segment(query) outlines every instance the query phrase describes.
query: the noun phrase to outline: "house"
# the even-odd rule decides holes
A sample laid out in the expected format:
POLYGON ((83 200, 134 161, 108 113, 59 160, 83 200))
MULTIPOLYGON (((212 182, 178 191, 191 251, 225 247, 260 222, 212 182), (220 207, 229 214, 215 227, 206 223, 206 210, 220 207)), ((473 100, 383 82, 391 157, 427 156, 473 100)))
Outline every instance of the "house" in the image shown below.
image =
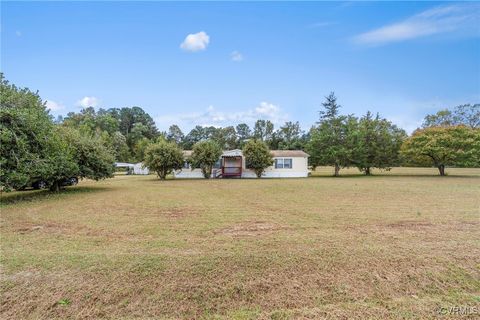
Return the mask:
POLYGON ((136 163, 136 164, 120 162, 116 162, 115 165, 118 168, 127 168, 127 174, 144 175, 148 175, 149 173, 149 169, 145 167, 143 167, 143 163, 136 163))
POLYGON ((149 174, 149 170, 146 166, 145 168, 142 162, 140 162, 133 165, 133 174, 138 175, 147 175, 149 174))
MULTIPOLYGON (((307 177, 309 172, 308 169, 308 159, 309 155, 303 151, 299 150, 271 150, 274 161, 273 165, 266 169, 262 177, 268 178, 307 177)), ((245 159, 241 150, 237 149, 234 150, 224 151, 212 170, 212 178, 256 178, 255 172, 251 169, 247 169, 245 159)), ((182 170, 174 173, 175 178, 204 178, 200 168, 192 169, 187 159, 192 155, 192 151, 186 150, 183 155, 187 160, 182 170)))

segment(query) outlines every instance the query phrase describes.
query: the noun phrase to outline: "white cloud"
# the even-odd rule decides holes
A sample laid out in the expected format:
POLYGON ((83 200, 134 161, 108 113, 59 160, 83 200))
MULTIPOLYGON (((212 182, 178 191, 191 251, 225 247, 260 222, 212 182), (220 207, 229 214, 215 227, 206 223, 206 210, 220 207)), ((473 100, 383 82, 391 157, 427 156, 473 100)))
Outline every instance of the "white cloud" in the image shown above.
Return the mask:
POLYGON ((360 34, 354 37, 353 41, 358 44, 373 45, 377 45, 408 40, 416 38, 457 31, 478 32, 478 20, 480 17, 480 6, 476 4, 463 4, 459 5, 439 6, 422 12, 397 23, 384 26, 365 33, 360 34))
POLYGON ((236 51, 234 51, 229 55, 231 56, 231 60, 237 62, 243 61, 244 57, 243 56, 240 52, 236 51))
POLYGON ((77 106, 85 108, 90 107, 97 107, 99 103, 99 99, 95 97, 91 96, 92 97, 86 96, 84 97, 78 101, 77 102, 77 106))
POLYGON ((186 51, 194 52, 199 51, 205 50, 210 42, 210 38, 208 34, 203 31, 193 34, 188 34, 184 41, 181 43, 180 48, 186 51))
POLYGON ((252 125, 256 120, 260 119, 269 120, 278 125, 283 123, 288 120, 288 115, 278 106, 268 102, 261 102, 258 106, 249 109, 230 112, 219 111, 215 107, 210 105, 204 112, 197 112, 173 114, 156 117, 155 120, 159 128, 166 129, 172 124, 176 124, 183 128, 191 128, 196 125, 209 126, 222 126, 235 125, 239 123, 245 123, 252 125))
POLYGON ((52 111, 58 111, 64 109, 65 107, 62 103, 58 103, 52 100, 47 100, 46 103, 46 108, 52 111))
POLYGON ((18 30, 15 32, 15 33, 17 37, 21 37, 22 36, 22 32, 18 30))
POLYGON ((279 107, 273 104, 266 102, 261 102, 260 105, 255 108, 256 113, 267 117, 271 117, 273 118, 277 116, 279 112, 279 107))

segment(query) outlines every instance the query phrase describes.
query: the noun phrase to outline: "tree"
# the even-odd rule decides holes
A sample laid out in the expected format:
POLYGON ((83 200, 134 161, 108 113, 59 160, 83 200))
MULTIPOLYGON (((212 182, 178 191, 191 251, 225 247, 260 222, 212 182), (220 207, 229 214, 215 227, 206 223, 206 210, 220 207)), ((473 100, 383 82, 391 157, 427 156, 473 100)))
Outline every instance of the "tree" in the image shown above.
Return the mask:
POLYGON ((422 126, 425 128, 427 127, 431 127, 444 126, 442 127, 450 126, 454 125, 456 121, 451 111, 447 109, 446 109, 438 111, 436 114, 431 115, 427 115, 425 118, 422 126))
POLYGON ((354 149, 352 162, 363 172, 367 175, 371 175, 371 168, 389 169, 392 167, 400 164, 400 148, 406 136, 405 132, 387 120, 380 118, 379 113, 375 118, 369 110, 366 115, 359 120, 358 129, 358 133, 356 139, 358 143, 354 149))
POLYGON ((120 130, 127 138, 136 123, 140 123, 147 128, 145 132, 145 137, 151 139, 155 138, 158 134, 158 129, 157 129, 153 120, 149 114, 145 112, 142 108, 136 106, 129 108, 127 107, 119 109, 110 109, 109 112, 120 121, 120 130))
POLYGON ((278 134, 279 139, 278 148, 284 150, 288 150, 303 149, 303 142, 301 138, 303 133, 301 129, 298 121, 294 123, 295 122, 288 121, 279 129, 278 134))
POLYGON ((238 140, 235 128, 232 126, 228 126, 224 128, 222 128, 222 133, 225 141, 224 148, 228 150, 235 149, 239 147, 238 140))
POLYGON ((127 161, 130 159, 138 158, 138 145, 143 143, 144 139, 153 140, 160 135, 151 117, 139 107, 116 109, 118 108, 104 109, 99 109, 97 113, 94 108, 88 107, 77 113, 70 112, 62 122, 63 126, 78 129, 83 133, 93 137, 101 137, 109 147, 115 148, 116 161, 127 161), (125 150, 125 145, 123 144, 121 136, 123 136, 127 145, 127 150, 125 150))
POLYGON ((245 145, 243 149, 243 153, 245 157, 246 167, 253 170, 258 178, 260 178, 265 170, 267 168, 273 164, 273 158, 268 147, 266 143, 259 140, 253 139, 248 141, 245 145))
POLYGON ((1 97, 0 118, 0 188, 6 191, 22 188, 39 180, 43 180, 50 185, 56 181, 74 174, 78 168, 67 145, 56 132, 53 121, 39 95, 25 88, 21 89, 5 80, 4 76, 0 72, 0 93, 1 97))
POLYGON ((339 111, 341 107, 341 106, 337 104, 337 99, 333 91, 327 96, 325 97, 326 101, 322 103, 324 110, 319 111, 320 117, 320 121, 325 120, 334 119, 339 117, 339 111))
POLYGON ((436 127, 440 126, 444 127, 451 126, 464 125, 473 128, 480 128, 480 104, 465 104, 455 107, 453 110, 445 109, 439 111, 435 114, 426 116, 422 125, 424 128, 431 127, 436 127))
POLYGON ((223 149, 227 149, 229 150, 237 148, 237 138, 235 128, 232 126, 226 126, 228 127, 220 128, 216 128, 214 133, 211 135, 210 139, 211 139, 216 142, 223 149))
POLYGON ((310 132, 310 140, 306 147, 310 155, 310 163, 314 168, 321 165, 329 165, 334 166, 335 171, 334 176, 339 176, 339 172, 340 168, 351 166, 354 153, 354 149, 356 145, 357 121, 356 117, 339 115, 339 110, 341 106, 337 104, 335 95, 331 93, 322 104, 325 110, 320 111, 320 120, 318 126, 312 128, 310 132))
POLYGON ((136 161, 140 162, 144 160, 145 156, 145 152, 149 145, 152 143, 151 140, 150 140, 146 138, 140 138, 142 139, 138 140, 133 149, 135 161, 136 161))
POLYGON ((267 142, 272 138, 272 134, 274 133, 274 124, 269 120, 257 120, 255 123, 253 136, 255 139, 267 142))
POLYGON ((127 137, 127 144, 132 152, 134 154, 135 154, 135 150, 134 149, 137 143, 142 139, 147 137, 148 127, 142 123, 140 122, 136 122, 132 127, 127 137))
POLYGON ((81 178, 88 178, 96 181, 107 178, 113 178, 115 157, 113 151, 106 146, 100 138, 93 138, 89 136, 83 135, 79 132, 73 129, 63 128, 59 128, 59 134, 64 137, 70 149, 74 159, 78 166, 78 172, 74 175, 81 178))
POLYGON ((214 164, 218 161, 222 153, 222 149, 220 147, 215 141, 209 140, 198 142, 193 146, 193 151, 191 157, 192 168, 200 168, 205 178, 210 178, 212 169, 214 164))
POLYGON ((119 130, 119 124, 118 120, 114 118, 111 114, 106 113, 105 114, 103 109, 102 113, 99 111, 95 120, 96 120, 96 124, 98 129, 104 132, 106 132, 110 135, 112 135, 119 130))
POLYGON ((480 128, 480 104, 463 104, 465 105, 460 105, 455 108, 455 113, 457 117, 459 123, 457 124, 463 124, 472 128, 480 128))
POLYGON ((432 164, 437 167, 441 176, 445 175, 445 166, 468 167, 476 167, 480 166, 480 129, 471 128, 464 126, 450 126, 448 127, 433 127, 417 130, 406 140, 402 146, 402 153, 407 160, 407 164, 421 165, 432 164))
MULTIPOLYGON (((40 97, 27 89, 20 89, 8 83, 1 74, 1 98, 2 103, 0 111, 0 150, 1 154, 0 167, 0 186, 6 190, 19 189, 38 181, 44 181, 52 191, 59 191, 60 181, 73 177, 88 178, 96 180, 112 176, 114 157, 110 150, 104 147, 104 142, 99 138, 93 139, 90 135, 84 136, 77 130, 69 129, 56 126, 53 121, 40 97)), ((83 116, 90 116, 95 110, 85 109, 83 116)))
POLYGON ((183 147, 188 150, 192 148, 194 144, 205 139, 205 131, 203 127, 198 125, 197 125, 186 135, 184 140, 183 147))
POLYGON ((167 136, 167 140, 172 141, 173 141, 179 145, 181 145, 185 137, 179 126, 174 124, 169 127, 169 130, 167 136))
POLYGON ((165 180, 167 175, 171 173, 175 170, 179 170, 183 167, 184 161, 183 155, 181 149, 173 142, 169 142, 162 140, 158 142, 150 145, 149 145, 145 152, 145 156, 144 165, 156 173, 161 180, 165 180))
POLYGON ((248 125, 244 123, 241 123, 236 126, 236 132, 238 140, 238 143, 240 147, 244 147, 242 146, 250 139, 251 135, 251 131, 248 125))
POLYGON ((130 158, 130 152, 125 137, 121 132, 117 131, 112 134, 111 138, 111 142, 110 142, 115 154, 115 159, 118 161, 124 162, 128 162, 130 158))

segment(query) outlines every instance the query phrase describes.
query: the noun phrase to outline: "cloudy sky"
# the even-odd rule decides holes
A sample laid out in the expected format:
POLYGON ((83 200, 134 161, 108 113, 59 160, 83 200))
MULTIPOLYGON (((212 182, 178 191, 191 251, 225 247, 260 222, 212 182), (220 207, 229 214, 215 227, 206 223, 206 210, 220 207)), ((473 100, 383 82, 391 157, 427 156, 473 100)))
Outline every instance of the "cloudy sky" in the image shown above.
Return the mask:
POLYGON ((324 96, 334 90, 345 113, 360 115, 369 110, 380 113, 410 131, 418 126, 425 114, 464 103, 479 103, 480 96, 480 3, 423 2, 357 3, 352 2, 258 3, 226 3, 98 2, 38 3, 1 2, 1 68, 7 79, 16 84, 39 91, 54 115, 65 114, 85 106, 106 107, 140 106, 152 115, 160 129, 165 130, 175 122, 186 132, 196 124, 223 126, 242 122, 253 123, 257 118, 270 119, 278 125, 287 120, 299 121, 304 129, 317 122, 319 108, 324 96))

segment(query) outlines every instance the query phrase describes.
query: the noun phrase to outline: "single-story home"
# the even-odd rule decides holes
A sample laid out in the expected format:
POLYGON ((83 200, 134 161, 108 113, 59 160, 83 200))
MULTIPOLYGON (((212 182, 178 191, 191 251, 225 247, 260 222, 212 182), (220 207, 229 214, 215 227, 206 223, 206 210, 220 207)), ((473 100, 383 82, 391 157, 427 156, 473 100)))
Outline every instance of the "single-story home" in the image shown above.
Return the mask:
MULTIPOLYGON (((309 172, 308 169, 308 154, 301 150, 272 150, 271 153, 274 160, 273 165, 266 169, 262 177, 268 178, 307 177, 309 172)), ((247 169, 245 159, 241 150, 237 149, 234 150, 224 151, 212 171, 212 178, 256 178, 255 172, 251 169, 247 169)), ((186 161, 182 170, 174 173, 175 178, 204 178, 200 168, 192 169, 188 159, 192 154, 192 150, 183 151, 186 161)))
POLYGON ((117 162, 116 161, 115 166, 119 168, 127 168, 127 174, 142 175, 148 175, 149 173, 149 169, 145 167, 143 167, 143 163, 140 162, 135 164, 131 163, 117 162))
POLYGON ((138 175, 148 175, 150 173, 148 168, 143 166, 143 164, 144 163, 140 162, 133 165, 133 174, 138 175))

